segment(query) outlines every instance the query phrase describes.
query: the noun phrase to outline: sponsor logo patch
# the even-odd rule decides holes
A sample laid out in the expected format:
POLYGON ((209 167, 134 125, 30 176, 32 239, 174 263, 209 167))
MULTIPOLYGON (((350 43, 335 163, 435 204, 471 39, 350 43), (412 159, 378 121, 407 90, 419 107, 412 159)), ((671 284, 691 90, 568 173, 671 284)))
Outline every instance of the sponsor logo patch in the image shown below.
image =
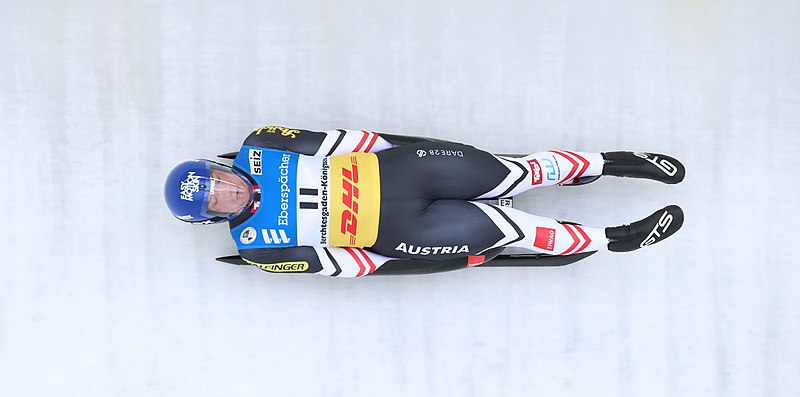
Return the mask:
POLYGON ((263 132, 273 134, 280 132, 280 136, 288 137, 291 139, 295 139, 300 132, 299 130, 286 128, 287 127, 275 126, 266 126, 259 129, 254 133, 259 136, 263 132))
POLYGON ((343 189, 342 198, 342 202, 346 208, 342 213, 340 232, 342 235, 349 236, 350 244, 355 245, 358 226, 358 203, 359 193, 358 182, 359 180, 357 158, 353 156, 351 160, 350 168, 342 167, 342 185, 343 189))
POLYGON ((249 149, 249 156, 250 171, 251 175, 262 175, 262 151, 255 149, 249 149))
POLYGON ((536 227, 536 235, 534 243, 534 247, 549 251, 554 251, 554 246, 556 233, 556 229, 541 227, 536 227))
POLYGON ((330 214, 328 199, 329 189, 329 171, 328 157, 324 157, 322 160, 322 165, 320 185, 321 189, 321 211, 320 234, 320 244, 324 246, 328 244, 328 226, 330 214))
POLYGON ((181 182, 181 188, 180 199, 188 201, 193 201, 193 194, 199 191, 200 187, 200 177, 195 175, 195 172, 189 172, 186 179, 181 182))
POLYGON ((531 185, 538 185, 542 183, 542 168, 540 164, 536 159, 532 159, 527 161, 531 170, 532 178, 531 185))
POLYGON ((379 179, 376 154, 362 152, 341 156, 334 156, 330 158, 329 191, 323 191, 323 195, 328 194, 329 200, 326 207, 331 216, 327 220, 328 232, 327 237, 328 245, 338 247, 368 247, 373 245, 377 237, 378 220, 380 205, 380 199, 378 185, 379 179))
POLYGON ((416 246, 402 242, 394 250, 414 255, 429 255, 448 254, 469 253, 469 245, 436 247, 428 247, 416 246))
POLYGON ((270 272, 303 272, 308 270, 309 266, 307 262, 285 262, 283 263, 267 264, 263 264, 253 263, 253 265, 263 270, 270 272))
POLYGON ((289 176, 291 155, 287 154, 282 154, 281 161, 279 168, 279 176, 278 181, 280 184, 280 210, 278 214, 278 225, 284 226, 288 226, 289 212, 289 202, 291 190, 289 183, 290 179, 289 176))
POLYGON ((666 159, 659 159, 658 155, 651 154, 647 153, 633 153, 634 155, 647 161, 653 164, 668 176, 673 176, 677 173, 678 169, 673 163, 666 159))
POLYGON ((555 165, 553 161, 548 159, 543 158, 542 160, 544 163, 544 168, 546 171, 544 174, 544 178, 552 182, 556 181, 558 177, 555 165))
POLYGON ((432 156, 449 157, 464 157, 463 151, 457 150, 435 149, 430 149, 428 150, 417 150, 418 157, 424 157, 428 155, 432 156))
POLYGON ((247 227, 241 232, 240 236, 240 240, 243 244, 248 245, 252 243, 256 240, 257 236, 257 234, 256 230, 252 227, 247 227))
POLYGON ((657 224, 644 240, 640 244, 640 248, 642 248, 652 244, 658 241, 661 236, 666 233, 673 220, 673 216, 666 210, 661 216, 657 224))
POLYGON ((290 239, 287 235, 285 229, 261 229, 262 237, 266 244, 285 244, 290 243, 290 239))

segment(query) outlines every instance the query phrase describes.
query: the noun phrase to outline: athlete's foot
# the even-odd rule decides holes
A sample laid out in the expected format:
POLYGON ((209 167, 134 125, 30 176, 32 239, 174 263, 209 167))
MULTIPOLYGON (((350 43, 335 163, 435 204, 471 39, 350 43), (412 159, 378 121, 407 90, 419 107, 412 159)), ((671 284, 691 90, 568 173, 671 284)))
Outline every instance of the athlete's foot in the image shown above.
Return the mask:
POLYGON ((608 246, 609 250, 615 252, 626 252, 635 250, 658 242, 670 236, 679 230, 683 224, 684 216, 683 211, 676 205, 670 205, 639 221, 626 225, 605 228, 605 234, 609 241, 608 246))
POLYGON ((651 153, 638 153, 621 151, 619 152, 609 152, 601 153, 605 162, 603 168, 602 175, 651 179, 669 184, 675 184, 680 182, 684 179, 685 173, 685 168, 678 160, 666 155, 651 153))

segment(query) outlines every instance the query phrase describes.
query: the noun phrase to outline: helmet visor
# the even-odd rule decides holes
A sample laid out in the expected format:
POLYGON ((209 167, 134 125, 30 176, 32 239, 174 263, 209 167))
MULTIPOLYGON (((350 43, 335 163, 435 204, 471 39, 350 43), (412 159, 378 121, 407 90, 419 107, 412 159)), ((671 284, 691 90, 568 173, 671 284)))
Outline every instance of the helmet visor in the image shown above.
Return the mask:
POLYGON ((251 203, 253 197, 252 190, 250 183, 230 170, 220 166, 212 165, 210 172, 206 210, 207 214, 215 216, 228 217, 239 213, 247 206, 251 203))

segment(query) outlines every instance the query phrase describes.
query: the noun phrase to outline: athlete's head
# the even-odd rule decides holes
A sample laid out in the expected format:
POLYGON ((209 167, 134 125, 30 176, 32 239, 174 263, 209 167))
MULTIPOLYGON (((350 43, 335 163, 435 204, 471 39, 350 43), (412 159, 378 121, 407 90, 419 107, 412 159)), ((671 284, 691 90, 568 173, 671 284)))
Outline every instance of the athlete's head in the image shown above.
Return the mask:
POLYGON ((165 199, 170 210, 180 220, 192 223, 215 223, 229 220, 237 215, 253 201, 253 188, 246 178, 239 175, 235 170, 228 166, 208 160, 190 160, 182 163, 175 167, 167 177, 164 190, 165 199))

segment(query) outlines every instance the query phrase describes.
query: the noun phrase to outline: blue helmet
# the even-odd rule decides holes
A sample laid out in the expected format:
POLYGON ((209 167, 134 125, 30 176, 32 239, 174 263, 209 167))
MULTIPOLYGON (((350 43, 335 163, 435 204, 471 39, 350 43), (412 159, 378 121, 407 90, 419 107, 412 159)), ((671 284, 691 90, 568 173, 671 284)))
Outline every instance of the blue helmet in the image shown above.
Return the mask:
POLYGON ((251 203, 254 190, 245 177, 241 176, 228 166, 208 160, 191 160, 182 163, 175 167, 169 174, 165 182, 164 191, 165 200, 170 210, 176 218, 186 222, 198 224, 206 224, 222 222, 228 220, 237 215, 251 203), (235 206, 240 208, 217 211, 209 209, 210 198, 215 192, 215 185, 218 190, 232 190, 228 186, 232 186, 242 192, 235 206), (226 174, 236 175, 236 177, 219 177, 226 174), (227 180, 233 178, 234 184, 227 180), (212 171, 216 171, 214 177, 212 171))

